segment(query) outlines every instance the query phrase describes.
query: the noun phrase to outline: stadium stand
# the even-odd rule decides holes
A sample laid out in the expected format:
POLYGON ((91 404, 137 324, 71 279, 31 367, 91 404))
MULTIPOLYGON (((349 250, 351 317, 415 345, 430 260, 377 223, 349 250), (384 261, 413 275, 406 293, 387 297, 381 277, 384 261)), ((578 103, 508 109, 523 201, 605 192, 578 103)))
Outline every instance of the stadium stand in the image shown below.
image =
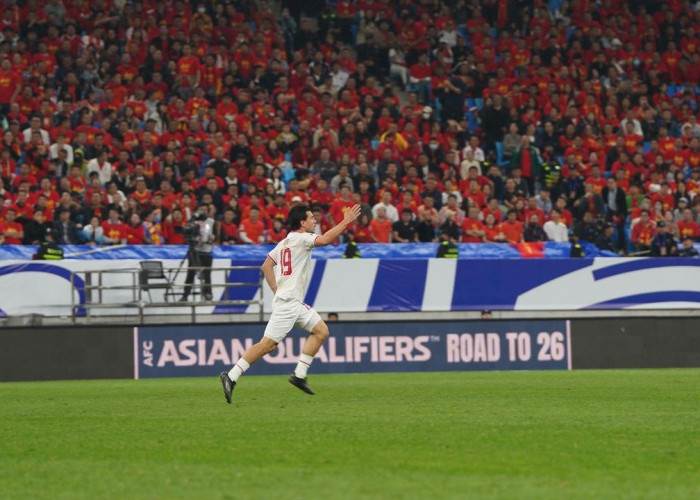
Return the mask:
POLYGON ((620 253, 673 254, 680 239, 700 237, 700 125, 697 120, 700 71, 700 13, 695 2, 611 1, 527 2, 471 1, 283 1, 281 5, 255 2, 75 0, 5 1, 0 9, 0 125, 4 130, 0 152, 0 242, 7 245, 40 244, 52 228, 61 244, 183 244, 176 228, 187 223, 197 203, 209 202, 219 245, 273 243, 286 235, 284 224, 290 205, 312 203, 322 232, 349 206, 360 201, 365 215, 354 230, 357 242, 386 241, 520 242, 546 240, 553 232, 540 229, 554 217, 565 235, 620 253))

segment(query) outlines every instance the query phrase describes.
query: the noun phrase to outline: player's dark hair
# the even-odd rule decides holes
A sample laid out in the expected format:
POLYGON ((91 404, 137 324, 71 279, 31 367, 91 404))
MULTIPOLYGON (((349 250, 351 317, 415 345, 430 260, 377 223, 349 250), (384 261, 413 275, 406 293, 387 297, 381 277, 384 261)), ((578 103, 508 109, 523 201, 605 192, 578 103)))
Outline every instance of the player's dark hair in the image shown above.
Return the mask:
POLYGON ((306 205, 296 205, 291 208, 289 213, 288 220, 288 224, 291 231, 295 231, 301 228, 301 222, 307 218, 307 212, 311 209, 306 205))

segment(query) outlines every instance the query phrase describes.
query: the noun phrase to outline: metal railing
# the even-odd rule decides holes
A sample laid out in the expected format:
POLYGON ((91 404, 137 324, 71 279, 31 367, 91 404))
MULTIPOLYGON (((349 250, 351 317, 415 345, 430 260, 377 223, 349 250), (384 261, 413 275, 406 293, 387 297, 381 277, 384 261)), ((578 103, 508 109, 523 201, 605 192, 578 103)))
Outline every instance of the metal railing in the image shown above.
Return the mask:
MULTIPOLYGON (((191 322, 196 323, 197 309, 202 307, 248 305, 258 305, 260 322, 264 317, 264 276, 259 266, 231 266, 229 267, 188 267, 187 269, 195 271, 198 279, 200 272, 206 270, 211 271, 211 284, 205 285, 200 278, 189 285, 184 283, 184 273, 181 282, 175 282, 180 274, 180 269, 163 267, 164 276, 154 278, 149 276, 144 282, 144 269, 135 268, 86 270, 72 271, 70 277, 71 289, 71 321, 76 324, 79 318, 85 318, 86 323, 97 316, 91 315, 93 309, 138 309, 138 322, 143 323, 146 310, 153 308, 188 308, 191 322), (228 278, 232 271, 250 271, 257 270, 257 281, 242 282, 229 282, 228 278), (250 300, 229 298, 231 289, 242 287, 256 288, 250 300), (214 297, 207 300, 203 292, 206 285, 211 292, 217 290, 222 298, 218 300, 214 297), (180 299, 186 287, 190 287, 192 299, 184 301, 180 299), (223 279, 215 281, 215 273, 223 273, 223 279), (153 294, 158 299, 160 294, 162 290, 162 300, 153 300, 153 294)), ((99 315, 104 318, 110 315, 99 315)))

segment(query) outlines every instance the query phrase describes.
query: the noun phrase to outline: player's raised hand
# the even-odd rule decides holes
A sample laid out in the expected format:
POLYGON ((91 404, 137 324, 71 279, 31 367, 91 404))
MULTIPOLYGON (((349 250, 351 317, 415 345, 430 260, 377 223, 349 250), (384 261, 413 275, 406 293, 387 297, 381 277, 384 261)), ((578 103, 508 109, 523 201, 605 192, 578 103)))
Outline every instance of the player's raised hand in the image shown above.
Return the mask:
POLYGON ((344 221, 346 225, 354 222, 359 216, 361 211, 361 207, 359 204, 355 204, 354 206, 345 211, 344 217, 344 221))

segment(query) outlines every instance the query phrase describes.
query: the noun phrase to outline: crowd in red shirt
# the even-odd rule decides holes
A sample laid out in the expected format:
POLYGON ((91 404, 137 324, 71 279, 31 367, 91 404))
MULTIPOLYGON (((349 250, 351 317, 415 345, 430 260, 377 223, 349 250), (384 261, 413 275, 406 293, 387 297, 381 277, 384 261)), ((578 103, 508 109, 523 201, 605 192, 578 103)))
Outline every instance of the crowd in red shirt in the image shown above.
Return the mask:
POLYGON ((58 231, 61 243, 130 244, 184 243, 176 228, 186 224, 199 204, 206 204, 217 223, 218 244, 273 243, 284 237, 287 212, 293 203, 311 204, 323 228, 331 227, 353 203, 362 203, 364 216, 353 229, 357 241, 409 241, 518 242, 543 234, 527 226, 547 224, 555 208, 572 234, 596 243, 611 225, 618 235, 608 246, 619 251, 648 248, 661 220, 677 238, 700 236, 697 224, 700 183, 700 126, 697 122, 700 69, 700 13, 679 0, 663 2, 572 1, 554 10, 541 0, 529 3, 478 1, 396 3, 389 0, 336 0, 317 12, 317 30, 296 10, 302 3, 288 2, 292 12, 273 13, 265 2, 111 1, 9 0, 0 7, 0 107, 4 131, 0 151, 0 237, 5 244, 41 243, 46 226, 58 231))

